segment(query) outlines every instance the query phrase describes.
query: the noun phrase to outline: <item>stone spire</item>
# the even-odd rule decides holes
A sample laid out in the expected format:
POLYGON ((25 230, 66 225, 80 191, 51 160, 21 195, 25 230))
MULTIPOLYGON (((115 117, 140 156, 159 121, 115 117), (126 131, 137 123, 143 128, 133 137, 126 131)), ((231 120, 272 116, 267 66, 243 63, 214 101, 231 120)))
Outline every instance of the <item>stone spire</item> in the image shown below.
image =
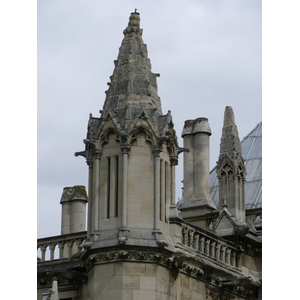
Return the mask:
POLYGON ((241 144, 239 139, 239 135, 237 127, 235 123, 235 119, 234 114, 232 107, 228 106, 226 106, 224 116, 223 128, 222 133, 220 149, 220 155, 233 151, 238 152, 241 156, 241 144))
POLYGON ((241 145, 232 107, 228 106, 225 109, 223 126, 220 149, 219 159, 217 165, 217 171, 219 182, 219 209, 227 208, 239 222, 245 222, 245 190, 244 186, 246 175, 246 170, 244 164, 244 160, 242 156, 241 145))
POLYGON ((106 92, 106 98, 103 110, 108 111, 111 109, 120 109, 128 106, 132 107, 155 108, 158 112, 162 114, 160 97, 157 94, 157 85, 156 78, 160 76, 151 72, 151 65, 150 60, 148 57, 147 45, 143 43, 142 35, 143 31, 140 27, 140 14, 134 11, 130 16, 128 26, 123 32, 124 36, 119 52, 118 58, 114 61, 115 65, 115 68, 108 84, 109 88, 106 92))

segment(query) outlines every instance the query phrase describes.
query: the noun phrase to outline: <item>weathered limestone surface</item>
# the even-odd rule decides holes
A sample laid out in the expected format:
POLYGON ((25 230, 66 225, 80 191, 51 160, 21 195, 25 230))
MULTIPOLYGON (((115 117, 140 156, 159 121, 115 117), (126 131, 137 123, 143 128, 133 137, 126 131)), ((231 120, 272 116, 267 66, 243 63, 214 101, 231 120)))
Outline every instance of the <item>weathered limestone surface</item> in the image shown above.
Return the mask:
POLYGON ((196 118, 198 119, 185 121, 185 124, 182 132, 182 136, 184 140, 184 147, 189 149, 189 152, 184 153, 184 181, 183 196, 179 208, 181 211, 182 218, 191 222, 199 222, 199 216, 216 209, 210 195, 209 178, 209 174, 210 170, 209 165, 209 137, 211 134, 211 130, 207 118, 196 118))
POLYGON ((125 299, 129 300, 150 299, 197 299, 205 299, 205 284, 193 278, 189 277, 184 274, 180 274, 175 282, 172 276, 171 271, 159 265, 155 264, 143 263, 124 262, 122 263, 115 263, 99 265, 94 266, 89 275, 89 279, 88 290, 90 295, 94 295, 89 299, 125 299))
POLYGON ((72 187, 64 187, 60 202, 62 205, 61 234, 67 234, 77 232, 84 231, 86 227, 86 204, 88 200, 87 194, 84 186, 76 186, 72 187))
POLYGON ((220 149, 220 153, 217 165, 217 172, 220 184, 219 197, 219 207, 220 211, 224 207, 228 208, 231 214, 236 218, 238 222, 245 223, 245 189, 244 187, 246 175, 246 170, 244 164, 244 160, 241 153, 241 144, 239 138, 237 127, 235 123, 233 110, 230 106, 226 106, 224 114, 224 121, 220 149))

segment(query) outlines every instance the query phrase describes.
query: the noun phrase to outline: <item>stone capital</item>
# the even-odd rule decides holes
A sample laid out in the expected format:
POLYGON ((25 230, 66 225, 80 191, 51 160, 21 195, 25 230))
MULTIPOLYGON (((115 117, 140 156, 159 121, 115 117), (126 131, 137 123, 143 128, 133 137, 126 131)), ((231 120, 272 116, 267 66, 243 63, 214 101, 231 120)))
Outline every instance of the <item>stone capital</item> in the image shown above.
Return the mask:
POLYGON ((95 148, 97 149, 93 149, 91 152, 94 158, 97 159, 101 159, 101 156, 103 151, 99 149, 95 148))
POLYGON ((159 157, 161 152, 162 152, 163 148, 162 150, 162 147, 155 147, 152 151, 154 155, 154 157, 159 157))
POLYGON ((175 156, 170 156, 170 160, 171 166, 175 166, 178 165, 178 156, 177 156, 173 155, 175 156))
POLYGON ((130 150, 131 147, 130 144, 126 143, 123 144, 122 143, 120 147, 123 154, 128 154, 130 150))
POLYGON ((89 168, 92 168, 93 166, 93 160, 94 159, 90 158, 86 160, 86 162, 89 168))

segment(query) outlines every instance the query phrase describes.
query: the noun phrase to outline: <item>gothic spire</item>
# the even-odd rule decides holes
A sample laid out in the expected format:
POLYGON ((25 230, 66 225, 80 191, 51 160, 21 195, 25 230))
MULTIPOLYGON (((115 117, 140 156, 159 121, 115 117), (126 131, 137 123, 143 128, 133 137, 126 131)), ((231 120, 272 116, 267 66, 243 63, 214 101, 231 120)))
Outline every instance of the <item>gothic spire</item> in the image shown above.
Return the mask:
POLYGON ((241 145, 232 107, 228 106, 225 109, 223 127, 220 148, 220 152, 217 167, 217 172, 219 180, 219 210, 224 206, 228 207, 229 210, 237 220, 243 223, 245 220, 245 191, 244 186, 246 175, 246 170, 244 165, 244 161, 242 156, 241 145))
POLYGON ((123 109, 127 106, 134 107, 142 107, 145 109, 156 109, 158 113, 162 114, 160 98, 157 94, 157 85, 156 78, 160 76, 151 72, 151 65, 149 57, 148 59, 147 45, 143 43, 142 35, 143 31, 140 27, 140 15, 135 10, 130 16, 128 25, 123 32, 124 35, 117 60, 114 61, 115 65, 115 68, 108 84, 110 88, 106 92, 106 98, 103 110, 108 111, 111 109, 123 109))
POLYGON ((241 154, 241 145, 239 137, 239 135, 237 127, 235 123, 235 119, 233 110, 231 106, 226 106, 224 116, 224 120, 222 133, 220 149, 220 155, 227 153, 231 151, 235 151, 241 154))

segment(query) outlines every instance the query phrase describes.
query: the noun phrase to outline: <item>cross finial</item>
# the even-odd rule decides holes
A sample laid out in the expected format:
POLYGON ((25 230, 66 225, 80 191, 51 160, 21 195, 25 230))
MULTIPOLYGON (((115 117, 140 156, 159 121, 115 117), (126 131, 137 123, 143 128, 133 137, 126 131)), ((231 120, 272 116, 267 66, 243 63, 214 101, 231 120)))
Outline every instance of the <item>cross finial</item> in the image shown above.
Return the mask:
POLYGON ((137 13, 137 9, 135 7, 135 13, 137 13))

